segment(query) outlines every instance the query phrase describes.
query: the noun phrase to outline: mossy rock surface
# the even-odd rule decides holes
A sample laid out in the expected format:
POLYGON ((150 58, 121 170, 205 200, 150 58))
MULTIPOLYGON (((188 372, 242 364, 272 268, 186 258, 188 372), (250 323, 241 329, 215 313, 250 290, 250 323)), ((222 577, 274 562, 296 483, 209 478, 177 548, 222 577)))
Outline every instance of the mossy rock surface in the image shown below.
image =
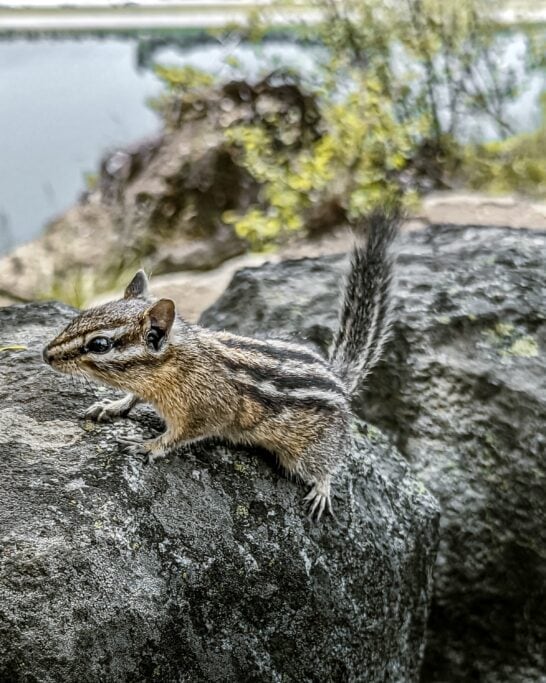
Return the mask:
MULTIPOLYGON (((546 369, 545 354, 546 232, 534 230, 436 225, 426 230, 405 235, 400 239, 393 339, 384 359, 355 403, 356 412, 391 435, 421 481, 440 501, 442 508, 441 534, 424 676, 425 681, 525 682, 542 680, 546 666, 543 646, 546 641, 546 470, 546 369)), ((340 286, 348 263, 345 254, 313 260, 298 260, 238 272, 224 296, 202 316, 204 323, 250 335, 257 332, 304 338, 326 352, 338 319, 340 286)))
POLYGON ((357 681, 405 683, 418 680, 431 592, 438 527, 438 504, 413 476, 398 452, 377 432, 368 440, 363 423, 355 422, 354 447, 347 452, 335 484, 335 519, 316 525, 305 518, 302 487, 282 476, 266 453, 204 442, 151 466, 120 451, 116 438, 148 436, 162 427, 150 409, 140 408, 131 419, 100 426, 83 420, 84 408, 109 392, 82 386, 54 372, 41 361, 41 348, 74 314, 74 310, 53 303, 0 308, 0 583, 0 680, 12 683, 183 681, 357 681))

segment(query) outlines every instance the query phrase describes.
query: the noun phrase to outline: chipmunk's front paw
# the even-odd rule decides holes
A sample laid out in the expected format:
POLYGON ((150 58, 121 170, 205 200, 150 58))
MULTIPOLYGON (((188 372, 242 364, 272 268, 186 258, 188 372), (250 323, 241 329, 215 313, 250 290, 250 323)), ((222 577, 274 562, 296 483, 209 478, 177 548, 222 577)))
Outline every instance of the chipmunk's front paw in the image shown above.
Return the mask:
POLYGON ((109 422, 116 418, 126 414, 126 404, 123 399, 122 400, 106 401, 100 401, 93 404, 85 411, 84 415, 86 419, 93 420, 97 422, 109 422))

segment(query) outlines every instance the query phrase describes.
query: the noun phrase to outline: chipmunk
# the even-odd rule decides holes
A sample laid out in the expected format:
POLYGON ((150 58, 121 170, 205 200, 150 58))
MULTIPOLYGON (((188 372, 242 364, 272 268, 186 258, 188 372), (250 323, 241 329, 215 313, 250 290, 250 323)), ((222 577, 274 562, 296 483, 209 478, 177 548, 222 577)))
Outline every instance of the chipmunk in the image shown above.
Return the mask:
POLYGON ((146 453, 149 463, 165 456, 171 447, 217 436, 237 444, 260 445, 276 455, 283 469, 312 487, 304 499, 309 505, 309 516, 319 521, 325 509, 331 514, 331 479, 339 460, 350 445, 351 395, 380 358, 390 330, 391 288, 393 261, 389 248, 398 228, 398 218, 388 213, 375 213, 367 219, 368 236, 367 245, 356 242, 342 302, 339 323, 328 360, 306 346, 279 340, 249 338, 225 332, 217 332, 189 323, 177 316, 174 301, 164 298, 155 301, 149 296, 147 275, 140 269, 127 287, 123 298, 82 312, 43 350, 43 359, 56 370, 72 375, 80 375, 130 393, 118 401, 93 403, 85 417, 100 421, 126 415, 140 401, 151 403, 166 422, 166 431, 157 438, 140 443, 124 440, 123 444, 135 453, 146 453))

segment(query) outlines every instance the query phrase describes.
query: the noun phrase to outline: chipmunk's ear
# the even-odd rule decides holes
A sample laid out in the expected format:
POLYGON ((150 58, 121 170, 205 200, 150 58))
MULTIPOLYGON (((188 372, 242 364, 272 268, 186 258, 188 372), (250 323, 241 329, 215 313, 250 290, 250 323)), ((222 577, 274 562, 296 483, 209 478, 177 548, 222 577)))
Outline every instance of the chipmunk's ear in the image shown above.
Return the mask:
POLYGON ((135 275, 125 290, 124 299, 141 298, 145 298, 149 295, 148 278, 143 270, 139 270, 135 275))
POLYGON ((156 351, 160 349, 165 339, 168 335, 172 327, 176 313, 174 302, 170 299, 160 299, 151 306, 146 312, 146 344, 151 348, 156 351))

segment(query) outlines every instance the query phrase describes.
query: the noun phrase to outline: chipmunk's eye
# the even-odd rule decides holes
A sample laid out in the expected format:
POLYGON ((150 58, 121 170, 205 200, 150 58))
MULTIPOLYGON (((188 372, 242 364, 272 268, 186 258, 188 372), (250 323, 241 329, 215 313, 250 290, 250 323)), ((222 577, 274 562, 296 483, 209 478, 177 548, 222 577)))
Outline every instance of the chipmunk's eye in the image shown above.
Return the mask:
POLYGON ((112 348, 113 344, 112 340, 106 337, 95 337, 88 342, 86 349, 89 352, 99 354, 106 353, 112 348))

